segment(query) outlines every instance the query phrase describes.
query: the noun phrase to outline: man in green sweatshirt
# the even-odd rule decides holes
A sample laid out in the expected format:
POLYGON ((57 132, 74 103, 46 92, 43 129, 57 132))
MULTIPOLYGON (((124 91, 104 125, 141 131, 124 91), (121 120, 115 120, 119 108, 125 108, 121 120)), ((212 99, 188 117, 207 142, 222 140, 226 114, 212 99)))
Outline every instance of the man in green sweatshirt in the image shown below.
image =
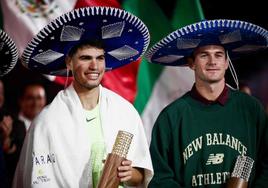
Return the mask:
POLYGON ((248 156, 254 160, 254 164, 249 181, 249 187, 268 187, 268 120, 262 105, 253 97, 233 89, 226 84, 224 76, 228 67, 232 67, 229 58, 236 58, 246 53, 267 48, 268 31, 260 27, 250 23, 232 20, 211 20, 197 23, 176 30, 150 49, 146 55, 150 62, 159 64, 176 66, 187 65, 194 71, 195 83, 190 91, 170 104, 162 111, 157 119, 153 129, 150 148, 155 174, 149 186, 151 188, 159 188, 202 187, 215 188, 226 187, 226 183, 232 172, 238 155, 248 156))

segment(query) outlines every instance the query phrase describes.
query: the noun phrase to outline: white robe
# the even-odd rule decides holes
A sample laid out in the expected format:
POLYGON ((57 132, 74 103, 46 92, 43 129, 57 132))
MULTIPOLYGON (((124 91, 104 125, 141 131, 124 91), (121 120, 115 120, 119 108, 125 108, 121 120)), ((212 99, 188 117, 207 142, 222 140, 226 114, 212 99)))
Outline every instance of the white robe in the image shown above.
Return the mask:
MULTIPOLYGON (((13 188, 27 188, 31 187, 36 188, 87 188, 91 186, 90 151, 90 139, 87 132, 85 113, 79 98, 72 85, 65 90, 59 92, 51 104, 44 109, 33 122, 26 137, 16 171, 13 183, 13 188)), ((100 116, 107 152, 111 152, 116 137, 119 130, 123 130, 131 133, 134 135, 127 158, 132 161, 132 167, 145 168, 145 179, 142 188, 147 186, 153 174, 153 170, 147 142, 141 120, 138 113, 132 105, 120 96, 111 91, 100 86, 100 116)))

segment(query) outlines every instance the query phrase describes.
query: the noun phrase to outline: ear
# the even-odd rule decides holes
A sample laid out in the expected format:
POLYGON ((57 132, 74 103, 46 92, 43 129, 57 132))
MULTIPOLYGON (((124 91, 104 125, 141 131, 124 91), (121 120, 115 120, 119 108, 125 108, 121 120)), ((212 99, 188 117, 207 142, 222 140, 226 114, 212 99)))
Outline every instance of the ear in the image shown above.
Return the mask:
POLYGON ((186 60, 188 64, 189 67, 193 70, 195 70, 195 66, 194 61, 192 57, 188 57, 186 60))
POLYGON ((229 63, 227 58, 226 57, 225 66, 225 70, 227 70, 229 66, 229 63))
POLYGON ((67 55, 65 59, 65 63, 67 68, 67 70, 71 70, 72 72, 72 66, 73 68, 72 64, 72 60, 71 57, 67 55))

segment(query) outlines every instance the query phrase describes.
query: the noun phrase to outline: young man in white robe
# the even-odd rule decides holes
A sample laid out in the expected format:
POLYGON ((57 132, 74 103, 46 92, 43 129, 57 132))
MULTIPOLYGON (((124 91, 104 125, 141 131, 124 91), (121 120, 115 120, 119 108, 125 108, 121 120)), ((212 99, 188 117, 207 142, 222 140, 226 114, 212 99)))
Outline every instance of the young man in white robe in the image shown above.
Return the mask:
MULTIPOLYGON (((86 9, 88 14, 83 14, 84 9, 75 10, 73 15, 81 15, 70 19, 74 22, 63 25, 61 29, 61 43, 64 34, 71 33, 65 30, 70 24, 73 35, 75 24, 76 30, 81 29, 80 40, 73 45, 67 50, 58 48, 56 53, 64 53, 63 59, 66 64, 67 72, 71 72, 74 78, 73 83, 67 88, 59 93, 51 103, 34 120, 29 130, 17 168, 13 186, 23 188, 33 187, 37 188, 46 187, 63 187, 68 188, 97 187, 103 167, 103 162, 111 151, 117 134, 119 130, 126 131, 134 135, 127 157, 118 168, 117 174, 122 186, 147 187, 153 173, 150 155, 142 123, 138 113, 130 103, 115 93, 101 86, 100 83, 108 65, 109 69, 126 64, 136 58, 140 57, 147 47, 146 41, 148 36, 144 32, 145 27, 142 22, 138 20, 139 25, 143 26, 137 30, 127 19, 134 16, 122 10, 110 8, 104 8, 102 12, 95 7, 86 9), (115 30, 120 30, 122 36, 125 28, 132 27, 136 35, 132 36, 134 41, 144 42, 142 49, 135 48, 135 53, 123 51, 118 56, 109 49, 104 30, 108 30, 109 39, 113 33, 109 27, 115 30), (115 12, 110 20, 106 17, 101 24, 105 24, 102 28, 101 40, 92 40, 92 36, 83 36, 95 29, 89 30, 87 23, 83 24, 87 17, 98 17, 106 16, 115 10, 120 14, 126 14, 120 17, 115 12), (76 24, 75 20, 80 20, 76 24)), ((24 64, 28 64, 28 68, 35 69, 44 73, 59 62, 62 64, 62 60, 56 59, 48 63, 48 67, 37 65, 44 60, 48 62, 53 55, 51 51, 57 50, 49 48, 50 55, 34 49, 30 54, 27 47, 24 54, 24 64)), ((48 46, 45 39, 44 43, 40 42, 38 47, 43 49, 48 46)), ((125 47, 124 40, 112 44, 125 47)), ((62 72, 57 67, 55 72, 62 72)), ((51 32, 51 37, 57 28, 51 32)), ((129 45, 134 44, 130 39, 129 45)), ((61 18, 66 18, 64 14, 61 18)))

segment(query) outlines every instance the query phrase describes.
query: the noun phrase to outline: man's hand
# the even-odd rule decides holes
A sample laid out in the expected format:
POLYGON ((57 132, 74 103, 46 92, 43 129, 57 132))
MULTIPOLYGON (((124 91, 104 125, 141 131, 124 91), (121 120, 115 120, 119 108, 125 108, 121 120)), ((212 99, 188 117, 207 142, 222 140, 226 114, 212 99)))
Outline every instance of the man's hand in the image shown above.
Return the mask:
POLYGON ((0 123, 0 127, 3 137, 3 142, 2 140, 3 146, 3 148, 4 152, 10 154, 15 152, 16 150, 16 146, 11 144, 13 143, 12 142, 10 136, 11 133, 13 128, 13 119, 8 115, 9 116, 4 116, 2 121, 0 123))
POLYGON ((131 167, 132 161, 128 160, 124 160, 124 162, 123 160, 121 166, 118 167, 118 177, 119 177, 121 182, 125 182, 129 181, 132 177, 132 165, 131 167))
POLYGON ((132 162, 133 161, 127 160, 123 160, 121 166, 118 167, 118 176, 121 182, 122 182, 130 186, 136 186, 142 183, 143 179, 143 172, 144 170, 139 168, 135 168, 131 166, 132 162))

